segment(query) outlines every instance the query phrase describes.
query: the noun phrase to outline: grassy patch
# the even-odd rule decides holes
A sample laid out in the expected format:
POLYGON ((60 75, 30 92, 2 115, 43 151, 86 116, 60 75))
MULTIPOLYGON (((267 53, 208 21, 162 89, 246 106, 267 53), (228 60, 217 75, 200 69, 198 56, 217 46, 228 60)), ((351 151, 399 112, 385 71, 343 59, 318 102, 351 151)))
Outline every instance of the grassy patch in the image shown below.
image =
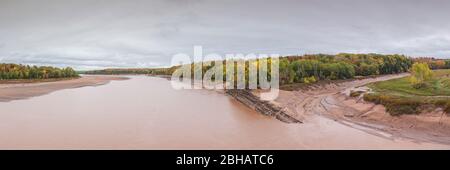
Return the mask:
POLYGON ((374 90, 374 93, 366 94, 364 96, 364 100, 384 105, 389 113, 393 115, 408 114, 416 114, 420 112, 421 106, 428 105, 432 105, 436 107, 441 107, 445 112, 450 113, 450 70, 438 70, 434 72, 434 78, 426 82, 424 86, 420 88, 414 88, 409 81, 409 77, 397 79, 374 83, 368 86, 374 90))
POLYGON ((426 86, 419 88, 414 88, 410 83, 408 79, 409 77, 380 82, 374 83, 368 86, 377 92, 390 93, 394 93, 398 95, 409 96, 409 95, 430 96, 450 96, 450 77, 440 77, 436 76, 436 77, 429 81, 425 82, 426 86))

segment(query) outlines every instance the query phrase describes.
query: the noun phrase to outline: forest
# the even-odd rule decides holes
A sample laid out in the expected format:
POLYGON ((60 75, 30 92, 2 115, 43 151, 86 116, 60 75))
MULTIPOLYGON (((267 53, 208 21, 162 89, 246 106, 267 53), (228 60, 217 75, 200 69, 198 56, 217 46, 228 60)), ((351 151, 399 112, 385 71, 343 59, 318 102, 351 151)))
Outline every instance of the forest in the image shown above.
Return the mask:
POLYGON ((2 63, 4 64, 0 64, 0 80, 4 80, 27 79, 42 79, 61 78, 65 78, 78 77, 79 75, 70 67, 63 68, 59 68, 47 66, 34 66, 18 64, 6 64, 2 63))
POLYGON ((401 55, 391 55, 369 54, 356 54, 340 53, 342 54, 332 55, 319 54, 315 55, 293 56, 283 57, 280 61, 280 84, 303 83, 311 83, 320 80, 328 80, 349 79, 358 76, 370 76, 374 75, 400 73, 408 71, 413 62, 411 58, 401 55))
MULTIPOLYGON (((320 54, 308 54, 301 56, 289 56, 281 57, 279 61, 280 83, 282 85, 297 83, 314 83, 321 80, 335 80, 350 79, 356 76, 370 76, 400 73, 409 71, 413 63, 418 62, 427 63, 431 69, 445 69, 450 68, 450 60, 445 60, 430 58, 413 58, 402 55, 362 54, 341 53, 336 55, 320 54)), ((180 66, 174 66, 167 68, 129 69, 111 69, 88 71, 84 74, 138 74, 161 75, 171 75, 180 66)), ((245 63, 245 71, 248 75, 248 68, 251 63, 258 64, 258 60, 247 60, 245 63)), ((215 65, 214 64, 210 66, 202 66, 202 72, 204 73, 215 65)), ((224 78, 226 75, 226 66, 223 60, 224 68, 224 78)), ((192 65, 192 70, 195 70, 192 65)), ((237 66, 235 64, 235 71, 237 66)))

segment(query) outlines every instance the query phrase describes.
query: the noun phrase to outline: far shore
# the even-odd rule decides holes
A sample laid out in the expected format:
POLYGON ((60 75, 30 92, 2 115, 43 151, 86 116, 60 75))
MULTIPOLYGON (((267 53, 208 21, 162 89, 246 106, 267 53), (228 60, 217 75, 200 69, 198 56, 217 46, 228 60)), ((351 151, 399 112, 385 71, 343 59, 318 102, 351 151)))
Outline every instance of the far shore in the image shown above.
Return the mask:
POLYGON ((67 80, 71 80, 81 78, 79 77, 73 77, 69 78, 58 78, 40 79, 22 79, 4 80, 0 80, 0 85, 7 84, 17 84, 34 83, 51 82, 62 81, 67 80))
POLYGON ((88 86, 97 86, 106 84, 114 80, 125 80, 129 78, 118 76, 90 76, 82 76, 78 78, 55 79, 35 80, 4 80, 0 81, 0 102, 7 102, 15 100, 26 99, 32 97, 44 95, 58 90, 76 88, 88 86))

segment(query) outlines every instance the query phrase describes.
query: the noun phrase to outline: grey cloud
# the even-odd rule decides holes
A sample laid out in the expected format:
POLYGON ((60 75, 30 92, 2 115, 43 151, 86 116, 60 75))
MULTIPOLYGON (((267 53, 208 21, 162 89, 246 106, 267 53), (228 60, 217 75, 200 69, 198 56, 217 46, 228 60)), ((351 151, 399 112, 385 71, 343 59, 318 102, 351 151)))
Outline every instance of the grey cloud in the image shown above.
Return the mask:
POLYGON ((432 56, 445 58, 450 56, 450 25, 447 21, 450 14, 450 2, 443 0, 317 0, 299 1, 295 0, 270 0, 266 1, 248 0, 219 0, 215 1, 197 0, 132 0, 128 1, 112 0, 95 1, 91 0, 38 0, 34 1, 16 0, 0 0, 0 62, 14 62, 43 65, 70 66, 80 69, 115 67, 157 67, 170 65, 171 56, 177 53, 192 54, 193 45, 202 45, 205 53, 271 53, 286 54, 360 52, 399 53, 414 56, 432 56))

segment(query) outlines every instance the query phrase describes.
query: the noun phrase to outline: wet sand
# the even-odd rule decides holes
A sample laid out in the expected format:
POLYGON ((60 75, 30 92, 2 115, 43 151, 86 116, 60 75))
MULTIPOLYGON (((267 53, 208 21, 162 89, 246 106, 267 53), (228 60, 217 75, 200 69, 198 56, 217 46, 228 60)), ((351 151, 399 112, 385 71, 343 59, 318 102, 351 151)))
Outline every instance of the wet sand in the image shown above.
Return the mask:
POLYGON ((21 81, 2 83, 0 83, 0 102, 8 102, 14 100, 26 99, 32 97, 44 95, 55 91, 64 89, 77 88, 87 86, 97 86, 106 84, 113 80, 123 80, 128 79, 124 77, 112 76, 81 76, 83 77, 73 79, 52 81, 48 82, 36 82, 22 81, 25 83, 21 83, 21 81))
POLYGON ((366 84, 381 81, 404 77, 410 75, 409 74, 388 75, 372 78, 321 85, 313 85, 307 88, 298 89, 293 91, 281 91, 280 96, 275 102, 277 104, 288 109, 291 116, 303 121, 307 122, 315 117, 325 117, 347 126, 361 130, 373 135, 389 139, 407 139, 418 142, 427 142, 440 143, 450 145, 450 117, 442 112, 442 110, 429 110, 428 112, 416 115, 411 115, 391 116, 382 105, 376 105, 369 102, 365 102, 362 98, 356 98, 348 97, 351 91, 357 89, 364 89, 366 84))

